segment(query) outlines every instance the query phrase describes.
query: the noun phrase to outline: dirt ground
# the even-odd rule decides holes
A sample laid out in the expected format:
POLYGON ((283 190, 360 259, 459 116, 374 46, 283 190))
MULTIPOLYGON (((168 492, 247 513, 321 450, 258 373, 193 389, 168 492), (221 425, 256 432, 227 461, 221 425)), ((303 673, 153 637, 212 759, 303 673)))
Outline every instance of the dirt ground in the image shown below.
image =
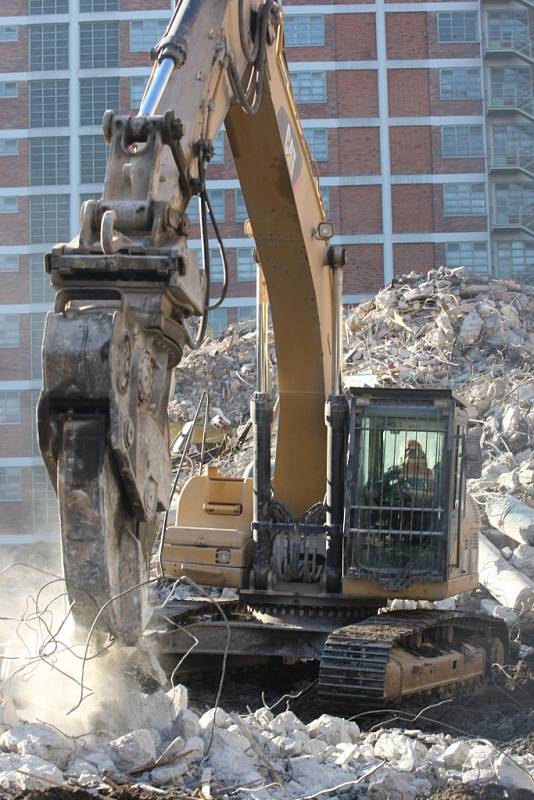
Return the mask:
POLYGON ((503 787, 496 784, 488 784, 483 786, 471 788, 466 788, 462 786, 450 786, 432 795, 428 800, 534 800, 534 793, 524 789, 512 790, 508 790, 503 787))
POLYGON ((193 795, 183 793, 179 791, 173 790, 168 791, 162 794, 139 788, 130 787, 119 790, 116 790, 109 794, 104 794, 96 795, 81 789, 71 789, 59 787, 52 787, 42 791, 24 791, 14 796, 14 800, 95 800, 95 797, 105 797, 111 800, 191 800, 193 795))

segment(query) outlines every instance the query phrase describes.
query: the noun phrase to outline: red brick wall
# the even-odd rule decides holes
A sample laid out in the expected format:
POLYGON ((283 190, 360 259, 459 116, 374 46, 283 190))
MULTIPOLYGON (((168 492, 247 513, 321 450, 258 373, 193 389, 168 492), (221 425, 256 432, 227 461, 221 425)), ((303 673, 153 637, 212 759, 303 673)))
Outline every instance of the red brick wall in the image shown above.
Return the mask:
POLYGON ((4 298, 9 298, 10 303, 28 303, 30 298, 29 268, 28 264, 29 260, 27 256, 19 255, 19 270, 16 272, 4 272, 0 273, 1 296, 4 298))
MULTIPOLYGON (((10 156, 0 156, 0 187, 4 187, 27 186, 29 182, 29 169, 28 156, 29 144, 27 139, 20 138, 18 140, 18 155, 10 156)), ((0 139, 2 137, 0 132, 0 139)))
POLYGON ((425 183, 420 185, 392 185, 393 231, 397 233, 424 232, 433 230, 433 186, 425 183))
POLYGON ((369 186, 345 186, 337 188, 340 201, 340 231, 358 234, 363 233, 382 233, 381 196, 381 186, 371 185, 369 186))
POLYGON ((28 66, 28 27, 20 25, 18 28, 18 41, 14 42, 0 42, 0 72, 14 72, 27 70, 28 66))
POLYGON ((416 59, 428 57, 427 16, 426 12, 396 13, 389 12, 386 16, 386 30, 387 54, 389 59, 408 58, 416 59))
POLYGON ((0 214, 0 245, 21 245, 26 243, 28 239, 28 198, 20 196, 18 200, 19 209, 18 213, 9 214, 0 214))
POLYGON ((377 292, 383 285, 383 247, 379 244, 362 244, 360 245, 349 245, 347 249, 348 260, 344 275, 344 292, 377 292))
POLYGON ((28 125, 28 83, 18 81, 18 97, 14 98, 0 98, 0 120, 3 128, 7 129, 26 128, 28 125))
POLYGON ((434 244, 430 243, 415 243, 413 244, 395 244, 393 248, 394 262, 394 271, 395 275, 411 272, 413 270, 420 272, 425 273, 430 269, 437 265, 435 259, 434 244))
POLYGON ((430 114, 429 77, 429 71, 425 69, 399 69, 397 70, 388 70, 389 112, 391 116, 421 116, 430 114))
POLYGON ((401 126, 390 128, 390 148, 391 170, 392 174, 426 174, 431 172, 432 158, 432 148, 431 129, 427 126, 401 126))
MULTIPOLYGON (((380 151, 379 128, 339 128, 338 132, 339 144, 339 175, 380 175, 380 151)), ((329 174, 333 174, 330 169, 329 174)))
MULTIPOLYGON (((331 17, 334 21, 335 49, 335 58, 342 60, 376 60, 376 38, 374 14, 338 14, 331 17)), ((324 53, 318 58, 325 59, 324 53)), ((293 58, 291 49, 289 56, 293 58)), ((325 19, 329 19, 328 15, 325 19)))
POLYGON ((16 531, 22 533, 31 533, 33 525, 32 494, 32 475, 30 467, 22 470, 21 483, 22 501, 6 502, 0 502, 0 533, 12 533, 16 531))
POLYGON ((14 380, 21 379, 28 379, 30 371, 30 348, 29 319, 29 315, 20 315, 20 343, 19 347, 0 348, 0 380, 10 379, 14 380))

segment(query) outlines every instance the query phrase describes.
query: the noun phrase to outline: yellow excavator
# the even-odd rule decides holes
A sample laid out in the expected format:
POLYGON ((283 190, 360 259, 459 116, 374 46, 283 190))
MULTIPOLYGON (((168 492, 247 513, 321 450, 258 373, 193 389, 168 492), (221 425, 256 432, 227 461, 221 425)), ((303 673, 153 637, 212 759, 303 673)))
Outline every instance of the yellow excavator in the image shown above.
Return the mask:
POLYGON ((133 645, 144 631, 149 560, 162 514, 169 506, 170 464, 167 407, 175 369, 185 348, 201 345, 210 310, 223 302, 228 281, 227 259, 205 179, 217 132, 225 127, 250 219, 261 285, 257 332, 257 389, 251 402, 254 443, 254 477, 224 477, 213 470, 189 479, 179 497, 175 524, 164 527, 160 558, 165 577, 184 576, 204 587, 231 588, 236 594, 227 609, 230 633, 204 596, 185 604, 175 626, 161 634, 163 652, 185 653, 196 636, 198 653, 291 657, 319 661, 319 695, 326 704, 346 709, 362 702, 400 699, 424 692, 446 692, 478 682, 507 656, 507 635, 502 621, 437 609, 378 613, 389 597, 433 601, 473 589, 477 584, 478 513, 466 492, 466 478, 477 471, 476 443, 469 431, 466 411, 449 390, 342 389, 342 278, 346 251, 332 244, 333 228, 326 215, 293 96, 284 50, 283 13, 276 0, 179 0, 164 35, 152 51, 153 67, 136 117, 106 112, 103 125, 109 156, 102 198, 83 203, 79 237, 54 247, 44 260, 57 294, 54 309, 47 317, 43 346, 43 387, 38 406, 39 445, 59 500, 65 575, 76 621, 90 628, 95 619, 116 638, 133 645), (275 466, 271 464, 273 398, 268 378, 267 294, 275 336, 279 410, 275 466), (225 283, 221 298, 211 300, 208 220, 224 255, 225 283), (188 203, 199 202, 202 251, 201 268, 188 244, 188 203))

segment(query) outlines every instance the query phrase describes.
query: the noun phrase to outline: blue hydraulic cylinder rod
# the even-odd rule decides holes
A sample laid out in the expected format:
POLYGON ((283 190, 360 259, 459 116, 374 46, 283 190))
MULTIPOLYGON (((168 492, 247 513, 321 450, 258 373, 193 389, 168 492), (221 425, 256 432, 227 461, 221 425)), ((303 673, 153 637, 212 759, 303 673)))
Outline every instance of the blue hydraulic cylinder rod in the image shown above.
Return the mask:
POLYGON ((175 67, 174 59, 170 58, 163 58, 150 78, 144 94, 138 114, 138 116, 150 116, 155 114, 160 101, 175 67))

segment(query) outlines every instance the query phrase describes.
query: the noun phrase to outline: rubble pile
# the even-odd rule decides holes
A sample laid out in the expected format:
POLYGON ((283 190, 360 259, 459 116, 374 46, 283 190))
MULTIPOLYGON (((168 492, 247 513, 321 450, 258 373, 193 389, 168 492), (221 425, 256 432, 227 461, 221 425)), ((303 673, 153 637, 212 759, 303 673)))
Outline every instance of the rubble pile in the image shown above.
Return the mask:
POLYGON ((469 489, 482 511, 484 528, 480 543, 479 560, 480 581, 491 597, 482 600, 481 610, 514 623, 534 605, 534 288, 509 280, 494 280, 487 277, 469 275, 462 269, 449 270, 441 268, 424 276, 414 273, 399 277, 372 300, 357 307, 347 318, 346 381, 418 388, 422 387, 451 388, 466 403, 471 420, 482 425, 483 470, 481 478, 469 481, 469 489))
POLYGON ((81 787, 101 798, 100 792, 126 785, 152 789, 156 798, 158 788, 171 786, 184 791, 184 797, 231 797, 270 800, 297 798, 353 796, 356 789, 371 800, 412 800, 429 795, 453 782, 473 786, 495 782, 506 788, 534 791, 534 753, 503 750, 484 740, 455 738, 448 734, 384 728, 363 733, 355 722, 324 714, 306 725, 289 709, 275 716, 267 706, 243 717, 216 707, 199 714, 189 706, 187 689, 179 685, 168 692, 159 691, 142 699, 152 720, 150 727, 132 730, 113 738, 111 732, 97 731, 73 738, 45 723, 18 724, 0 734, 0 791, 2 798, 14 797, 18 791, 56 787, 81 787))

